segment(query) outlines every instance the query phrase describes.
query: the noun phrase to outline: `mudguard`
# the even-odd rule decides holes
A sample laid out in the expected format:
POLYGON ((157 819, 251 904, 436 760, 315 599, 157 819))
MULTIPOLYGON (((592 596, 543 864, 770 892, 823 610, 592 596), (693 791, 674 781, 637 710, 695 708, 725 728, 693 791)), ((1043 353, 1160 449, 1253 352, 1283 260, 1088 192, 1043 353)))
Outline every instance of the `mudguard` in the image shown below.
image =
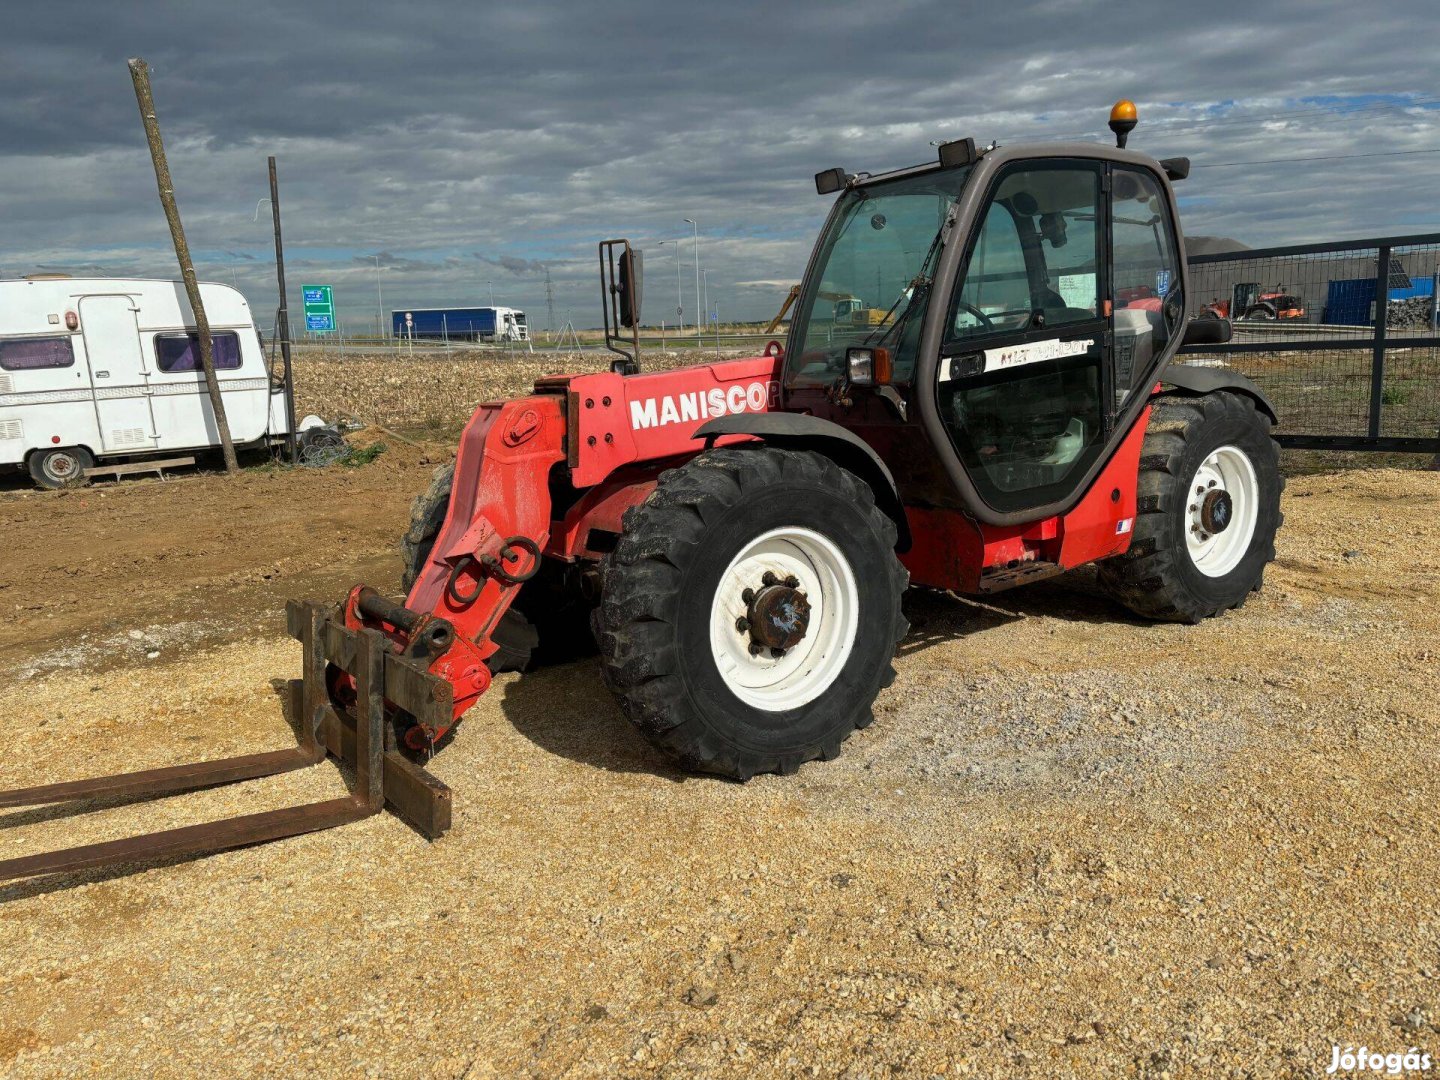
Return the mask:
POLYGON ((908 551, 911 539, 906 516, 893 475, 872 447, 848 429, 830 421, 802 413, 769 412, 736 414, 709 421, 695 431, 694 437, 711 440, 730 435, 750 435, 780 448, 811 449, 823 454, 866 481, 874 493, 877 505, 896 522, 898 533, 897 550, 908 551))
POLYGON ((1226 367, 1201 367, 1171 364, 1160 376, 1160 382, 1185 394, 1202 395, 1217 391, 1226 390, 1241 393, 1252 398, 1260 410, 1278 425, 1278 415, 1272 403, 1260 388, 1245 375, 1226 367))

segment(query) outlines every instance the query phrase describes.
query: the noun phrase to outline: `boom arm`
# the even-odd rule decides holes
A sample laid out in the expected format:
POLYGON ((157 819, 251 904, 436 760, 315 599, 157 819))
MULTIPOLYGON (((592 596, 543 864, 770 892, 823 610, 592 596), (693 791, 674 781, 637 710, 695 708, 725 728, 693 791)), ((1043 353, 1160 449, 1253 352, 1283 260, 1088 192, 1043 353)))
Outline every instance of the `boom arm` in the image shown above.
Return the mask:
MULTIPOLYGON (((532 397, 480 406, 460 440, 447 516, 404 605, 378 606, 369 590, 356 586, 344 608, 348 628, 381 630, 401 656, 420 663, 452 689, 453 707, 444 719, 414 717, 404 736, 414 750, 438 740, 491 684, 487 661, 499 648, 491 637, 525 581, 538 570, 542 557, 567 562, 601 557, 590 545, 592 533, 618 533, 622 512, 649 493, 660 471, 703 447, 696 431, 710 418, 769 411, 778 393, 778 358, 761 357, 626 377, 612 372, 541 379, 532 397), (554 501, 556 492, 566 493, 559 508, 554 501)), ((343 701, 354 691, 342 677, 332 691, 343 701)), ((751 436, 729 435, 722 442, 747 441, 751 436)))

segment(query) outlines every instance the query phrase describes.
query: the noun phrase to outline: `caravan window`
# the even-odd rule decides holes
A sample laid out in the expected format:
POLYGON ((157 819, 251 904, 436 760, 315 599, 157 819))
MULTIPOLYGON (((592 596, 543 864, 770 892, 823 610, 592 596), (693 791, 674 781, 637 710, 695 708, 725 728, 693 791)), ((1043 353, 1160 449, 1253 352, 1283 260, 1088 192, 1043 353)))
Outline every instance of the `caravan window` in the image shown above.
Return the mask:
POLYGON ((71 367, 75 361, 71 338, 63 337, 0 340, 0 368, 9 371, 71 367))
MULTIPOLYGON (((185 334, 174 333, 155 335, 155 352, 157 365, 163 373, 182 373, 202 370, 200 358, 199 336, 195 333, 185 334)), ((233 370, 242 366, 238 334, 232 332, 212 333, 214 366, 216 370, 233 370)))

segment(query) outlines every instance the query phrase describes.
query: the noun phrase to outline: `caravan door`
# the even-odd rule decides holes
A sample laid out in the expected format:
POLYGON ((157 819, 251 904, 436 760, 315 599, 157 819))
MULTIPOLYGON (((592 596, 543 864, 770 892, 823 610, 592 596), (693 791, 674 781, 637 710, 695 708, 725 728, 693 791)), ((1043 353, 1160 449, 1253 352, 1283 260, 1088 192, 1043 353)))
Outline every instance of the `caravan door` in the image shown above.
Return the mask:
POLYGON ((93 295, 80 298, 79 312, 100 438, 99 453, 135 452, 153 450, 156 444, 148 375, 140 342, 135 301, 128 295, 93 295))

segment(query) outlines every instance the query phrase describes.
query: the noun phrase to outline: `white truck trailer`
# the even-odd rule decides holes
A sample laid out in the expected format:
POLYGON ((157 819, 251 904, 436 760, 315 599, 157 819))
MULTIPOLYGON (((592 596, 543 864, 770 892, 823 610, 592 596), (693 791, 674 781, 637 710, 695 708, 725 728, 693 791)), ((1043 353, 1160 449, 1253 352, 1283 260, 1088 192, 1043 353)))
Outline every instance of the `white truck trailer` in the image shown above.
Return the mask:
MULTIPOLYGON (((218 430, 205 385, 194 318, 182 282, 164 280, 45 277, 0 281, 0 468, 23 468, 44 488, 79 482, 97 462, 150 457, 219 446, 218 430)), ((215 368, 232 437, 237 446, 259 445, 284 436, 287 424, 283 388, 271 378, 249 305, 237 289, 208 281, 199 285, 213 335, 215 368)))

